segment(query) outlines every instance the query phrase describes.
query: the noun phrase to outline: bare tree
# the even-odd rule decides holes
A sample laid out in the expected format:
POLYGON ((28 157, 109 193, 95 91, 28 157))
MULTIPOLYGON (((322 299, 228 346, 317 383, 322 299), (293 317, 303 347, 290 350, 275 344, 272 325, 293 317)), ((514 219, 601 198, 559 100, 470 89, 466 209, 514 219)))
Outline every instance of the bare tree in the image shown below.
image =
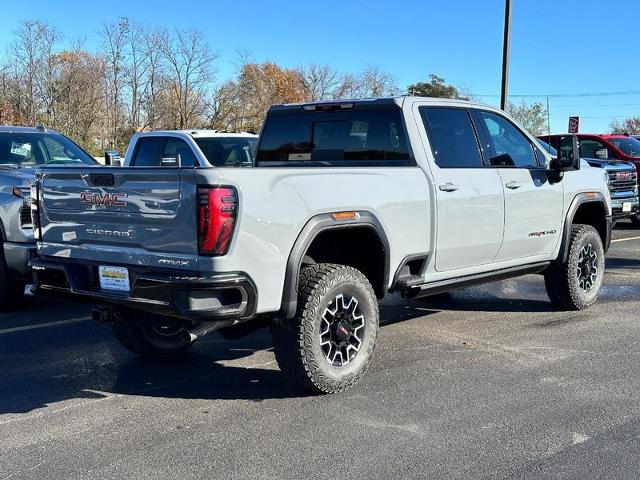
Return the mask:
POLYGON ((159 99, 163 86, 164 67, 163 56, 160 50, 160 46, 162 35, 162 31, 155 30, 147 30, 144 36, 142 49, 145 62, 145 73, 142 106, 146 118, 144 123, 140 128, 145 128, 156 129, 159 116, 158 108, 159 99))
POLYGON ((16 80, 15 88, 12 96, 15 110, 20 122, 35 124, 39 116, 50 108, 53 101, 52 83, 51 79, 53 50, 54 44, 60 40, 60 34, 54 28, 44 22, 27 20, 23 22, 18 30, 14 32, 16 39, 9 45, 9 54, 13 68, 12 74, 16 80))
POLYGON ((361 73, 359 77, 360 96, 365 97, 374 97, 391 96, 399 94, 400 90, 393 75, 374 65, 368 65, 361 73))
POLYGON ((175 99, 177 118, 174 127, 183 128, 191 128, 204 115, 206 106, 205 99, 213 77, 213 62, 218 56, 211 52, 201 32, 194 30, 175 30, 172 35, 167 32, 160 37, 159 47, 168 66, 168 71, 165 79, 171 99, 175 99))
POLYGON ((117 146, 119 142, 119 138, 118 131, 121 124, 122 108, 121 98, 124 78, 125 50, 129 25, 129 21, 126 17, 122 17, 116 22, 112 22, 104 24, 100 34, 102 41, 102 53, 105 59, 107 67, 105 82, 105 98, 108 109, 107 127, 109 132, 109 142, 110 146, 117 146))
POLYGON ((337 99, 342 98, 361 98, 372 97, 391 96, 399 94, 400 90, 397 85, 395 78, 389 73, 376 66, 369 65, 357 75, 351 74, 345 74, 341 76, 332 96, 337 99))
POLYGON ((334 92, 339 85, 339 72, 330 65, 313 63, 307 66, 299 68, 305 100, 310 101, 322 100, 333 96, 334 92))
POLYGON ((145 41, 147 37, 147 33, 143 27, 136 23, 132 22, 128 22, 128 27, 126 31, 126 49, 128 56, 128 62, 125 68, 125 83, 128 89, 128 97, 129 106, 128 119, 129 129, 136 132, 142 125, 142 106, 146 87, 145 80, 150 63, 147 56, 150 52, 145 47, 145 41))

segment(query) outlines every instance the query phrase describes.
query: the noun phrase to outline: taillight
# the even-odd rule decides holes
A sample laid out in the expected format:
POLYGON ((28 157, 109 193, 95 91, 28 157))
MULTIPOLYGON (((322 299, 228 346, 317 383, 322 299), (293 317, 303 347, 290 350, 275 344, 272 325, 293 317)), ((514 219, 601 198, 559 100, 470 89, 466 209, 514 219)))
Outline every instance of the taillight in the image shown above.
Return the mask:
POLYGON ((225 255, 229 248, 232 238, 236 220, 238 201, 238 196, 234 187, 224 187, 198 188, 198 238, 199 254, 213 256, 225 255))

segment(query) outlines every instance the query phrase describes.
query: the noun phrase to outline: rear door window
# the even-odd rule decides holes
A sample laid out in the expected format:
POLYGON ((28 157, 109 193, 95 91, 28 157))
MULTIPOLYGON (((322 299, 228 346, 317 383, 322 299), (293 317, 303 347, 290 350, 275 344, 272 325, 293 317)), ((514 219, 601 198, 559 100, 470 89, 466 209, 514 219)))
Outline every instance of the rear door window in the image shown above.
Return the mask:
POLYGON ((420 111, 430 142, 436 164, 441 168, 479 168, 483 166, 478 142, 468 110, 460 108, 420 107, 420 111))
POLYGON ((288 110, 271 114, 267 118, 263 131, 257 154, 257 163, 273 165, 358 166, 374 165, 399 166, 412 164, 400 109, 395 106, 371 108, 356 107, 351 110, 337 111, 320 111, 288 110))

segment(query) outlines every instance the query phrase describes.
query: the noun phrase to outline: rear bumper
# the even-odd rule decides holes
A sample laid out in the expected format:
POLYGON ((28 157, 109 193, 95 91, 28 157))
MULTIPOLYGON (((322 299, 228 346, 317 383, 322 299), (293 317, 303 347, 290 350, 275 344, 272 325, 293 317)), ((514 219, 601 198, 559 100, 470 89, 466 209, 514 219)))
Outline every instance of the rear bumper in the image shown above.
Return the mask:
POLYGON ((255 315, 257 295, 255 285, 248 275, 238 272, 214 275, 209 277, 189 276, 183 272, 150 271, 139 267, 128 267, 131 287, 130 292, 113 292, 99 288, 98 264, 87 262, 63 261, 37 258, 31 261, 36 292, 101 304, 130 308, 197 322, 205 320, 240 320, 248 319, 255 315))
POLYGON ((29 279, 31 272, 29 267, 29 263, 36 253, 36 243, 31 243, 3 242, 3 252, 6 263, 10 271, 22 279, 22 278, 29 279))

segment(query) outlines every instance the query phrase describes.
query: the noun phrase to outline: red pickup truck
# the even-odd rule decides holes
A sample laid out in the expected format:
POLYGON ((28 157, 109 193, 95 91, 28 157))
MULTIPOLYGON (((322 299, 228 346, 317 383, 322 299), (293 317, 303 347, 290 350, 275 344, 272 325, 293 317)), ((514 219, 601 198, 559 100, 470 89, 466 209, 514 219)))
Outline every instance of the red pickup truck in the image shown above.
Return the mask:
MULTIPOLYGON (((629 135, 609 134, 576 134, 579 141, 580 157, 586 159, 617 160, 629 162, 634 164, 638 173, 640 173, 640 140, 629 135)), ((547 135, 539 137, 551 145, 555 148, 560 139, 563 135, 547 135)), ((636 226, 640 226, 640 213, 630 217, 632 221, 636 226)))
MULTIPOLYGON (((578 138, 581 158, 589 158, 612 159, 626 161, 634 163, 637 169, 640 169, 640 140, 627 135, 601 134, 575 134, 578 138)), ((564 135, 547 135, 540 137, 553 146, 564 135)))

